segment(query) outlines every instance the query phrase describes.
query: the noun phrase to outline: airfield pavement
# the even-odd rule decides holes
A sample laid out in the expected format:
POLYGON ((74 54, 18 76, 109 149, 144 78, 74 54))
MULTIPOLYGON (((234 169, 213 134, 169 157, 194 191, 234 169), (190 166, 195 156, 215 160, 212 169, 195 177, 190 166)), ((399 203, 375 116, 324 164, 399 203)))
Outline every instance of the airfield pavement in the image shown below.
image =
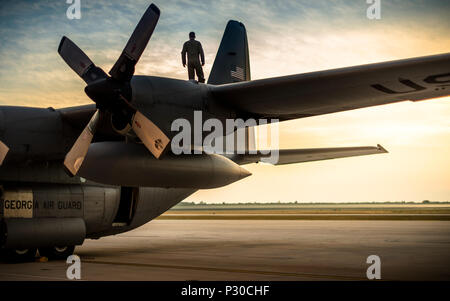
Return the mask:
MULTIPOLYGON (((369 265, 365 262, 369 255, 378 255, 381 259, 381 279, 386 280, 450 280, 450 221, 388 221, 358 220, 182 220, 158 219, 130 232, 97 240, 86 240, 83 246, 76 248, 75 253, 81 257, 81 280, 360 280, 366 280, 366 271, 369 265)), ((38 262, 11 264, 0 263, 0 280, 66 280, 66 270, 69 265, 64 261, 38 262)))

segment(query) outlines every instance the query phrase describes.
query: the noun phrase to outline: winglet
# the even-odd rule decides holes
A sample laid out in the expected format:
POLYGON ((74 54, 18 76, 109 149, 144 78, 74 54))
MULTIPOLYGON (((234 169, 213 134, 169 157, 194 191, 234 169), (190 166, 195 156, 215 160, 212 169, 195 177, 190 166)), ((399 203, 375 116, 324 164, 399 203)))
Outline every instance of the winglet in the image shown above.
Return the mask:
POLYGON ((385 153, 389 153, 384 147, 379 144, 377 144, 377 148, 382 152, 385 153))

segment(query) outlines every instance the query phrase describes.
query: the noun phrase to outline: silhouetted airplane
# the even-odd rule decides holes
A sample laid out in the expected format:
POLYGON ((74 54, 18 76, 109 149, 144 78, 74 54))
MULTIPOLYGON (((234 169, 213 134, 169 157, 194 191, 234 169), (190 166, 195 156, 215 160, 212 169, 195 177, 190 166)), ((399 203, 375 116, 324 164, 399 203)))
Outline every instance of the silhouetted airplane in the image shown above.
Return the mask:
MULTIPOLYGON (((53 258, 65 258, 87 238, 98 238, 131 230, 150 221, 199 189, 224 186, 250 175, 241 165, 259 161, 265 156, 260 153, 250 153, 251 135, 246 136, 247 152, 243 154, 190 154, 174 155, 167 147, 175 134, 171 131, 171 123, 180 117, 194 123, 194 111, 201 111, 204 119, 216 118, 224 122, 228 119, 271 118, 283 121, 409 100, 416 101, 449 95, 450 75, 450 53, 445 54, 281 77, 251 81, 247 38, 244 24, 230 20, 226 28, 207 84, 150 76, 133 76, 135 66, 143 52, 159 19, 160 11, 153 3, 146 11, 130 38, 118 60, 107 74, 93 63, 82 50, 66 37, 62 38, 58 51, 62 58, 87 84, 85 92, 96 104, 61 109, 0 106, 0 177, 2 200, 0 211, 0 242, 2 253, 11 259, 22 260, 34 257, 38 247, 40 254, 53 258)), ((359 147, 279 150, 279 164, 285 164, 371 154, 386 153, 385 149, 379 145, 375 147, 359 147)), ((229 135, 236 129, 220 134, 229 135)))

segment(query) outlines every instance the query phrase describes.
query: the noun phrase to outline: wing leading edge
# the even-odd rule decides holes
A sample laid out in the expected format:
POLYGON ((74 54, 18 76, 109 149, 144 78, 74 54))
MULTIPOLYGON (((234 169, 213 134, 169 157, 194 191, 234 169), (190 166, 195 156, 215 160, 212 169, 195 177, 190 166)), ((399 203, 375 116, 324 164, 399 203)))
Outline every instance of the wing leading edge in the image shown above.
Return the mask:
MULTIPOLYGON (((279 150, 279 159, 276 165, 280 165, 324 160, 349 157, 358 156, 377 154, 388 153, 388 151, 379 144, 375 148, 374 146, 354 147, 324 148, 296 149, 289 149, 279 150)), ((261 162, 263 158, 271 156, 270 155, 254 154, 237 154, 230 157, 233 161, 241 165, 261 162)))
POLYGON ((372 64, 280 77, 214 86, 210 86, 210 91, 216 101, 236 111, 237 117, 244 118, 277 118, 281 120, 286 120, 313 116, 409 100, 415 101, 422 100, 450 95, 450 53, 372 64))

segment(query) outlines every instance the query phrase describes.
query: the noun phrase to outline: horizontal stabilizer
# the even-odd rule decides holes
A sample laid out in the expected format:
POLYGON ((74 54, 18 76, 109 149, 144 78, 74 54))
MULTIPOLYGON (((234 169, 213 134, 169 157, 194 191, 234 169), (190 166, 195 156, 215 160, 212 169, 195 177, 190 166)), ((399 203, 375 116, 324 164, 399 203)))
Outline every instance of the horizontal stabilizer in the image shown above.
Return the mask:
MULTIPOLYGON (((341 158, 374 154, 387 153, 388 151, 379 144, 375 148, 374 146, 354 147, 328 148, 293 149, 289 149, 279 150, 279 159, 277 165, 307 162, 341 158)), ((265 155, 259 153, 255 154, 239 154, 233 155, 232 160, 241 165, 245 164, 261 162, 263 158, 268 158, 271 154, 265 155)))

